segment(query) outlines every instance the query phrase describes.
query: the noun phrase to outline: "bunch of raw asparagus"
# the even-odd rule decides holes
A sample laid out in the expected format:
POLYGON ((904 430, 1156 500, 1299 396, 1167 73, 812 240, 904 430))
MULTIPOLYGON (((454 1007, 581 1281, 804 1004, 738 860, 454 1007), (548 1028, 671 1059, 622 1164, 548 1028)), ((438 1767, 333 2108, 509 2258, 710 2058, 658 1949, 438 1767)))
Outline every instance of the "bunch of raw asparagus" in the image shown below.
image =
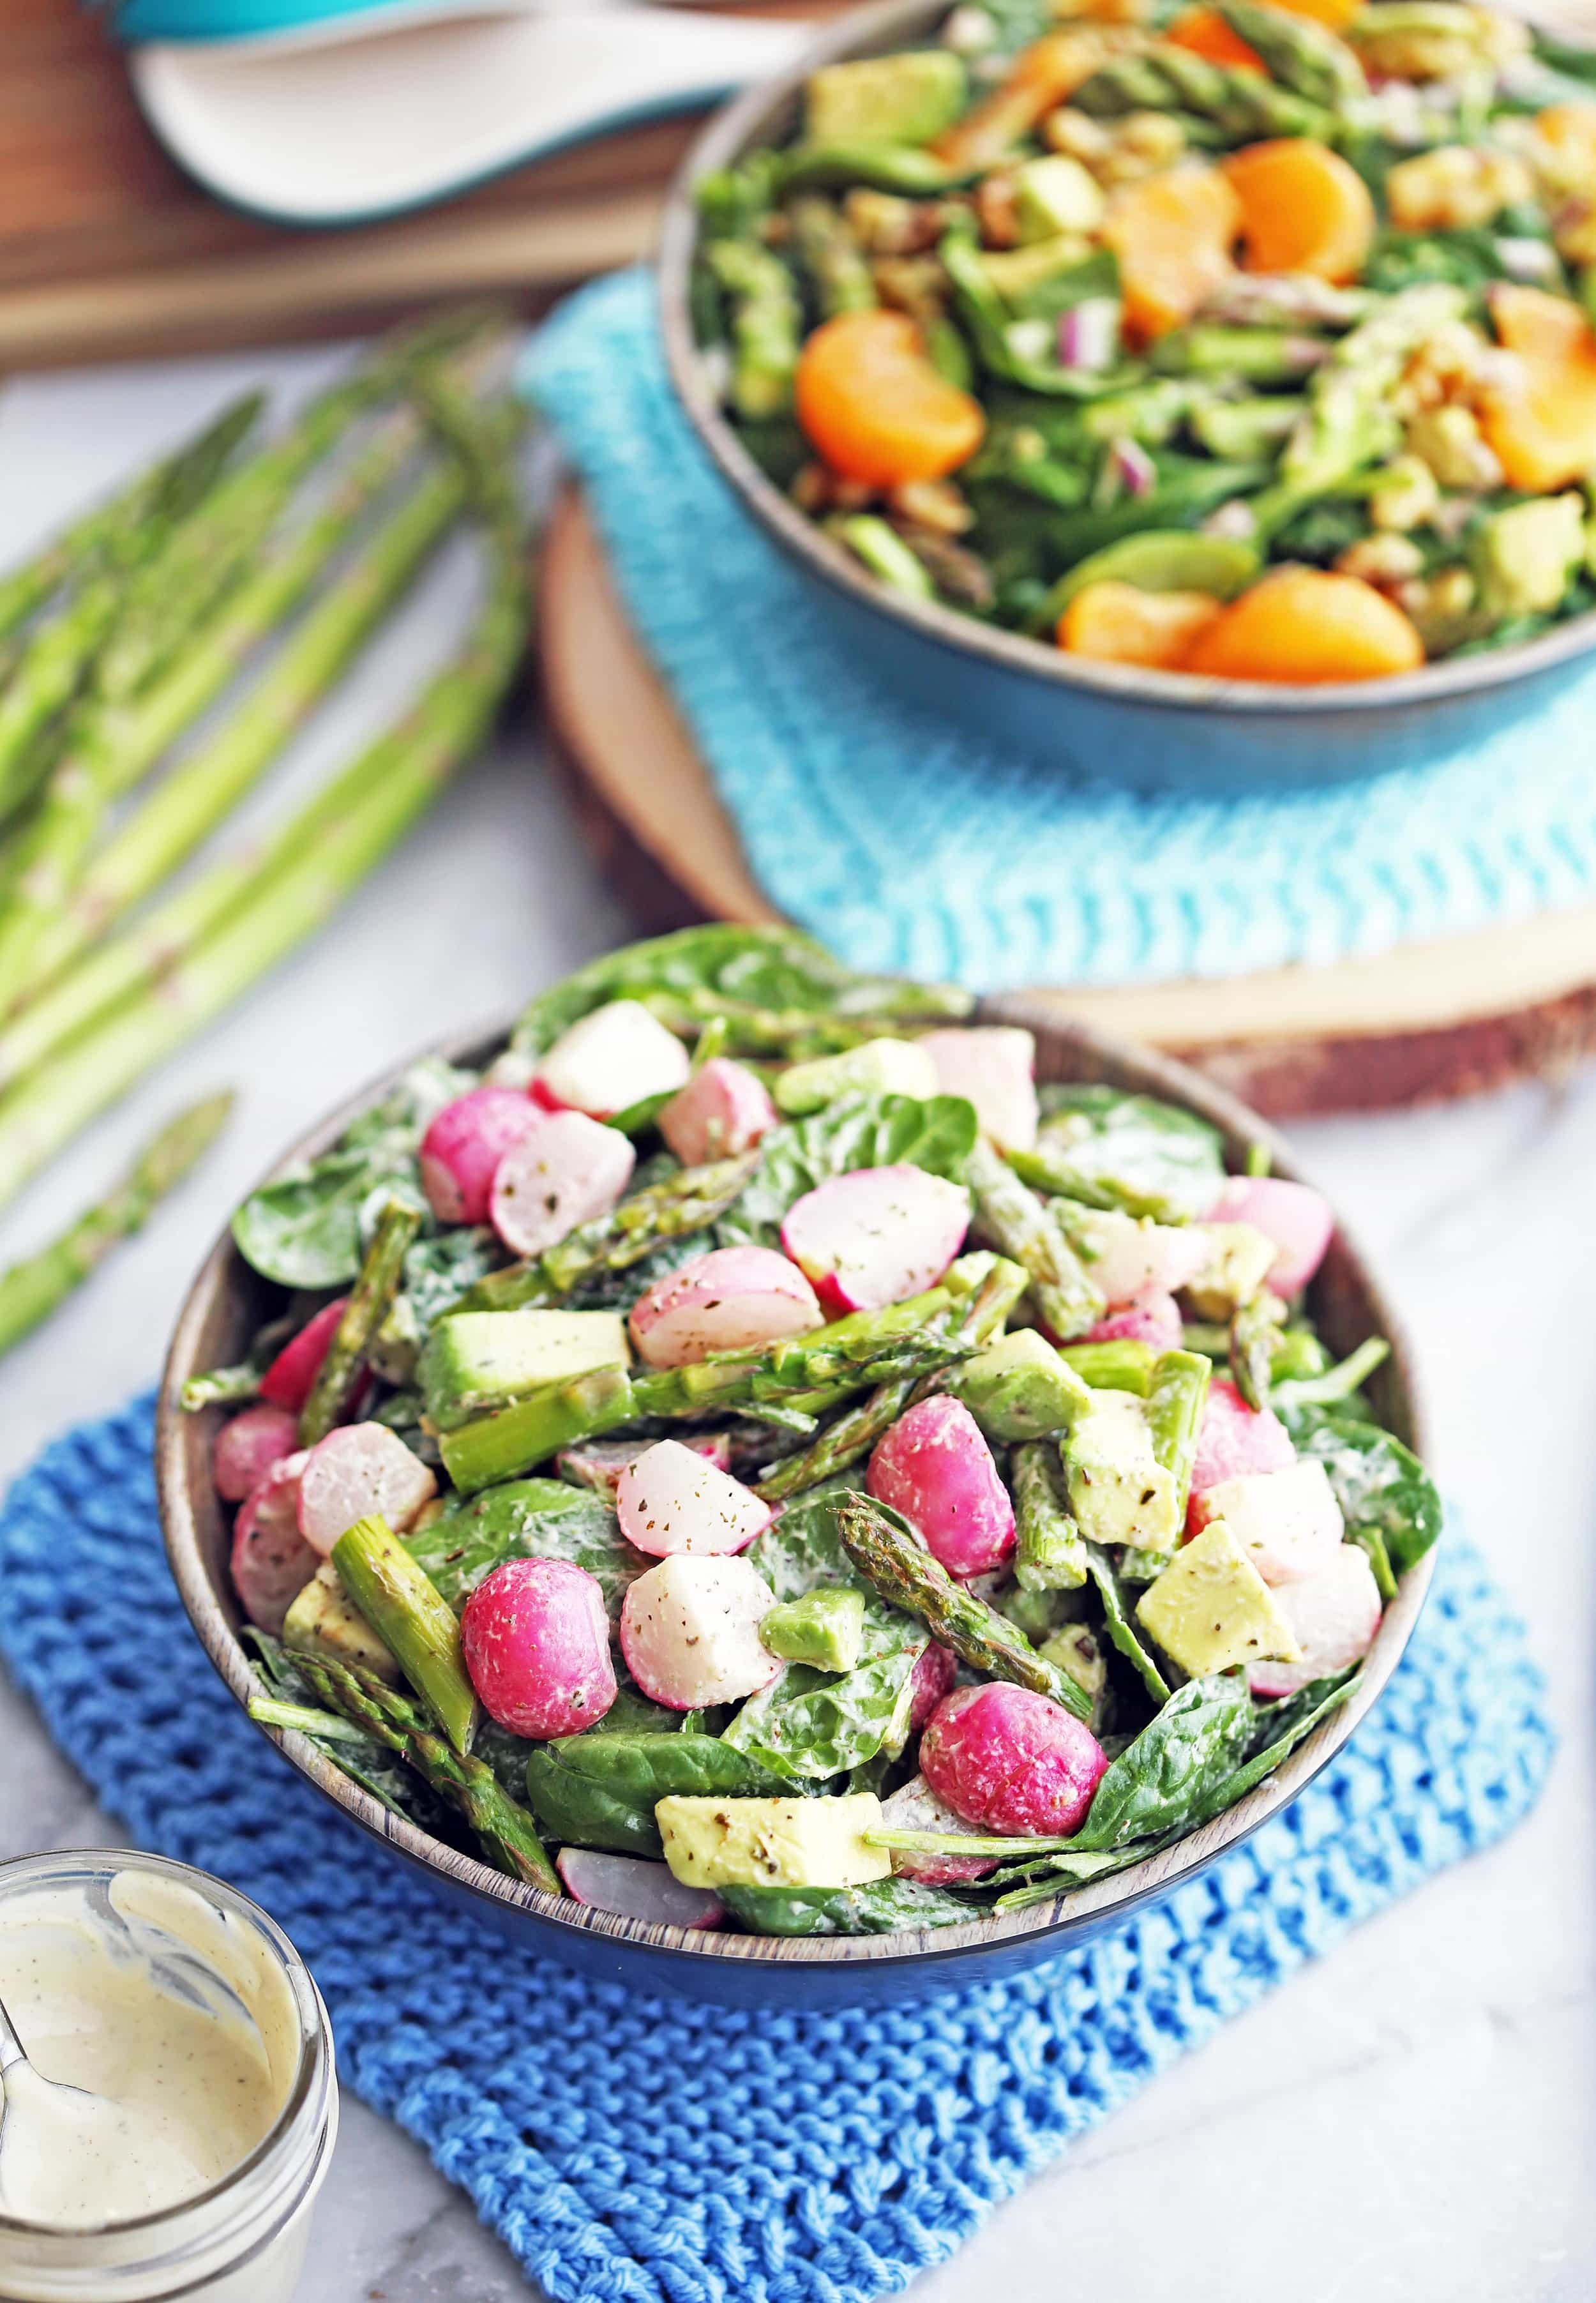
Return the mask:
MULTIPOLYGON (((318 927, 414 822, 488 728, 519 660, 526 624, 526 555, 512 455, 519 424, 502 387, 507 332, 494 315, 450 315, 396 336, 256 446, 262 402, 252 394, 0 581, 0 1208, 84 1126, 318 927), (268 834, 167 886, 287 747, 462 519, 480 531, 488 570, 479 609, 459 649, 380 736, 268 834)), ((115 1192, 39 1257, 0 1278, 0 1351, 37 1323, 191 1164, 224 1116, 215 1099, 165 1131, 115 1192)))

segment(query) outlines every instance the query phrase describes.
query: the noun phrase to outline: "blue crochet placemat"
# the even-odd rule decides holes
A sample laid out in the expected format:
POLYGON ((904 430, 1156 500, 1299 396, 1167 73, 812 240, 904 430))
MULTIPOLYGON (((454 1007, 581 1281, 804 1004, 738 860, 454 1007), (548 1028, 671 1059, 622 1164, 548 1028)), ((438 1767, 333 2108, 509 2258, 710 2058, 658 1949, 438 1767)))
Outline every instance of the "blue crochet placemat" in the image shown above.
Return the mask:
POLYGON ((315 1795, 250 1726, 204 1660, 164 1566, 150 1471, 152 1406, 145 1400, 63 1438, 17 1481, 0 1511, 0 1650, 94 1792, 140 1843, 222 1874, 271 1911, 308 1959, 331 2010, 344 2081, 419 2139, 558 2303, 870 2303, 950 2256, 997 2204, 1183 2052, 1424 1876, 1493 1841, 1528 1810, 1542 1782, 1553 1743, 1521 1628, 1473 1549, 1450 1538, 1422 1627, 1378 1710, 1294 1808, 1165 1906, 1026 1978, 913 2006, 822 2015, 733 2012, 580 1980, 463 1915, 315 1795))
POLYGON ((804 581, 747 517, 693 438, 666 382, 649 274, 630 271, 572 297, 531 342, 522 375, 584 483, 631 620, 670 686, 735 822, 755 875, 773 904, 856 966, 955 979, 983 991, 1049 981, 1106 984, 1244 974, 1295 962, 1317 964, 1533 915, 1596 893, 1596 784, 1588 769, 1596 669, 1568 688, 1541 715, 1450 761, 1337 788, 1215 797, 1142 797, 979 748, 892 696, 832 638, 804 581))

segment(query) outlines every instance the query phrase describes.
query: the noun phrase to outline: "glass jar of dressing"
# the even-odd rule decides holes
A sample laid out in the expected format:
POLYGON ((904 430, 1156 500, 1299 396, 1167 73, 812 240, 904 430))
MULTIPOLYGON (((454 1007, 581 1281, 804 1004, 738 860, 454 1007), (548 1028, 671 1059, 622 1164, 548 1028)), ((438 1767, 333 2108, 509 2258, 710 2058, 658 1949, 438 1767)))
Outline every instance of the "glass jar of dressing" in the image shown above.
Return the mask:
POLYGON ((0 2125, 0 2299, 20 2303, 289 2303, 303 2262, 312 2206, 329 2165, 337 2130, 337 2089, 328 2018, 314 1982, 287 1938, 262 1911, 221 1882, 187 1866, 129 1850, 34 1855, 0 1865, 0 1995, 34 2068, 12 2067, 0 2125), (61 2084, 90 2091, 92 2105, 65 2093, 61 2084))

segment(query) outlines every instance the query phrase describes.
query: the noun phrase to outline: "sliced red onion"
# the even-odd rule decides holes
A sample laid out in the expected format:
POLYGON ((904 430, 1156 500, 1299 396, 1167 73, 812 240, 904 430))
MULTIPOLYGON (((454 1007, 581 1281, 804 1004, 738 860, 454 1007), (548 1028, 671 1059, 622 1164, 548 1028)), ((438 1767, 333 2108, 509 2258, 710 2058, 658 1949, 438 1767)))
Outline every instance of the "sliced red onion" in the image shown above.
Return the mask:
POLYGON ((1504 269, 1514 281, 1532 283, 1553 277, 1558 271, 1558 258, 1550 242, 1530 236, 1503 236, 1495 240, 1495 252, 1504 269))
POLYGON ((1158 483, 1156 468, 1147 450, 1136 441, 1127 438, 1117 438, 1112 443, 1110 452, 1110 466, 1127 494, 1140 497, 1151 494, 1158 483))
POLYGON ((1205 535, 1231 540, 1250 541, 1256 531, 1256 519, 1249 504, 1240 500, 1234 500, 1219 508, 1203 521, 1200 532, 1205 535))
POLYGON ((1331 357, 1335 347, 1324 339, 1305 335, 1292 335, 1285 338, 1281 349, 1294 373, 1305 374, 1322 365, 1331 357))
POLYGON ((1057 356, 1064 368, 1094 372, 1110 367, 1118 352, 1119 306, 1117 299, 1094 297, 1083 299, 1060 316, 1057 331, 1057 356))

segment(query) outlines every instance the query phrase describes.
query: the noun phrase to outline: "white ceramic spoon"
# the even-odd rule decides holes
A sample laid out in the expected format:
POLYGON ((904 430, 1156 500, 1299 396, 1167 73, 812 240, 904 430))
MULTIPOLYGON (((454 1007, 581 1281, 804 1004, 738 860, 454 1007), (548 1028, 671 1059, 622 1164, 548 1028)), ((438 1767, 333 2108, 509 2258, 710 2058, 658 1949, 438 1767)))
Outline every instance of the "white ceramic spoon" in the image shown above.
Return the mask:
POLYGON ((552 11, 535 0, 501 0, 480 13, 435 13, 422 21, 409 5, 338 19, 291 33, 218 42, 151 42, 129 53, 134 91, 153 129, 183 167, 230 204, 295 225, 340 224, 393 215, 438 199, 510 167, 621 124, 711 101, 787 63, 814 30, 804 23, 627 4, 625 0, 570 0, 552 11))

